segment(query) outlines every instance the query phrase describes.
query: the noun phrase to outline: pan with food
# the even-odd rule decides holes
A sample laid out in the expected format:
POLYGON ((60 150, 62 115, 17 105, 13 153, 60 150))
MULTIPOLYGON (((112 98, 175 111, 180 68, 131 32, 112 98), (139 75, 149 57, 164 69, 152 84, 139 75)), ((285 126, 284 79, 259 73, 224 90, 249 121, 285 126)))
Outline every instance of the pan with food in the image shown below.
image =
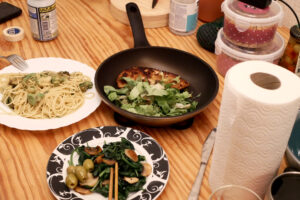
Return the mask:
MULTIPOLYGON (((124 117, 140 124, 151 126, 166 126, 182 122, 195 116, 205 109, 214 99, 217 94, 219 86, 217 75, 211 67, 198 57, 184 51, 172 48, 155 46, 150 46, 146 37, 140 13, 136 4, 132 3, 127 3, 126 8, 132 31, 134 40, 134 48, 124 50, 113 55, 105 60, 99 67, 96 72, 95 79, 95 86, 103 101, 113 110, 124 117), (136 111, 140 108, 128 109, 122 109, 122 101, 114 102, 115 98, 129 98, 125 101, 131 104, 129 107, 137 104, 129 101, 138 98, 138 102, 146 100, 152 99, 151 103, 157 103, 159 108, 163 108, 160 115, 154 113, 150 114, 142 114, 136 111), (177 112, 168 115, 165 111, 176 109, 172 106, 179 102, 167 102, 167 107, 165 102, 158 103, 162 96, 172 93, 173 92, 180 96, 188 96, 183 102, 176 105, 181 109, 186 109, 188 112, 177 112), (188 103, 192 104, 191 108, 186 108, 188 103), (110 94, 109 92, 114 90, 116 94, 110 94), (123 97, 120 97, 120 91, 124 93, 123 97), (126 85, 129 90, 125 91, 126 85), (158 94, 155 90, 159 90, 158 94), (136 95, 135 91, 139 91, 136 95), (133 93, 130 89, 134 90, 133 93), (132 95, 130 98, 127 96, 132 95)), ((150 105, 156 111, 155 105, 150 105)), ((142 105, 143 109, 148 106, 142 105)), ((169 98, 164 96, 164 99, 169 98)))

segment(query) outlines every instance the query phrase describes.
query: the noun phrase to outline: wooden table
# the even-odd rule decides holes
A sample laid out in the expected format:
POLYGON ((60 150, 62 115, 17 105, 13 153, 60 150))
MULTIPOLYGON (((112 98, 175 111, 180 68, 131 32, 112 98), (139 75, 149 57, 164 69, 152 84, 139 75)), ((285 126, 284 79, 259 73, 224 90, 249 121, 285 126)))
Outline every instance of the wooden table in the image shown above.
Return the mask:
MULTIPOLYGON (((31 35, 26 1, 7 0, 23 10, 23 14, 17 18, 0 25, 1 33, 6 27, 15 25, 25 28, 25 38, 19 42, 7 42, 0 36, 0 55, 18 54, 27 59, 39 57, 59 57, 77 60, 96 69, 102 61, 116 52, 133 47, 133 42, 130 27, 119 22, 110 15, 108 0, 69 0, 57 1, 57 11, 59 27, 59 36, 54 40, 47 42, 40 42, 33 39, 31 35)), ((86 118, 72 125, 54 130, 42 131, 27 131, 19 130, 0 125, 0 199, 4 200, 29 199, 55 199, 48 187, 46 180, 46 167, 50 155, 58 144, 71 135, 85 129, 99 126, 118 125, 114 120, 112 111, 103 102, 94 113, 86 118)), ((215 100, 200 114, 196 116, 192 127, 184 130, 177 130, 170 128, 151 128, 137 125, 133 127, 149 134, 159 142, 166 152, 169 159, 171 172, 168 183, 164 191, 158 199, 187 199, 200 165, 202 144, 212 128, 216 127, 218 119, 219 109, 223 87, 223 78, 218 75, 220 82, 219 92, 215 100)), ((172 34, 167 27, 154 29, 147 29, 146 34, 151 45, 177 48, 191 53, 198 56, 216 69, 216 56, 200 47, 196 39, 195 34, 183 37, 172 34)), ((206 200, 211 192, 208 184, 209 164, 204 177, 200 195, 200 199, 206 200)), ((280 28, 279 32, 287 39, 289 34, 287 28, 280 28)), ((1 68, 10 65, 5 59, 0 59, 1 68)), ((286 166, 284 159, 280 171, 286 166)))

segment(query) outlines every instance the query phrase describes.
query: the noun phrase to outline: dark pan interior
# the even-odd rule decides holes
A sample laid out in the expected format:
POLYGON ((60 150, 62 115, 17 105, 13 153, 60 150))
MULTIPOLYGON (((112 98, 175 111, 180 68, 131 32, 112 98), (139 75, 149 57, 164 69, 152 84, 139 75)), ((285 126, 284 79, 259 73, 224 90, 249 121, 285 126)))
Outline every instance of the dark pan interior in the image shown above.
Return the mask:
POLYGON ((193 97, 200 93, 202 93, 200 97, 196 99, 199 102, 197 110, 201 110, 209 104, 215 97, 219 88, 218 79, 213 69, 203 61, 197 57, 183 51, 175 49, 163 47, 144 47, 140 48, 135 48, 122 51, 110 57, 100 65, 96 73, 95 80, 96 88, 106 103, 112 104, 107 98, 103 88, 106 85, 111 85, 116 87, 116 79, 118 75, 122 70, 135 66, 149 67, 158 69, 177 74, 190 83, 189 91, 193 92, 193 97))

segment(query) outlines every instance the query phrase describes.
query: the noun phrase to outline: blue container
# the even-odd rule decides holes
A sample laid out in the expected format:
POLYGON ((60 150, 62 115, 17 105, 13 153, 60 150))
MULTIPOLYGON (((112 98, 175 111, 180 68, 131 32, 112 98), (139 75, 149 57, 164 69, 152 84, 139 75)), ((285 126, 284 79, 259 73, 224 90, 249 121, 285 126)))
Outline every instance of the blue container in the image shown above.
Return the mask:
POLYGON ((300 170, 300 111, 299 109, 298 115, 295 122, 291 135, 289 140, 288 145, 286 152, 286 156, 288 163, 289 166, 297 169, 300 170))

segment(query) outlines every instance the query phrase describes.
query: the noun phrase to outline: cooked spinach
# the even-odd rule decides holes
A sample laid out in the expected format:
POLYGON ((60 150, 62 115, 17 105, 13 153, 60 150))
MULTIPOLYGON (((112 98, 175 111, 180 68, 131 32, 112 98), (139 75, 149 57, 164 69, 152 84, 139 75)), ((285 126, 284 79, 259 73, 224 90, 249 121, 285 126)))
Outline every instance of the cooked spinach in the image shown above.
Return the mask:
POLYGON ((126 151, 130 150, 135 151, 133 144, 125 138, 121 138, 121 141, 108 143, 103 144, 102 151, 94 155, 90 155, 87 151, 85 146, 79 146, 72 152, 70 161, 69 162, 69 166, 74 165, 73 160, 73 154, 76 152, 79 156, 78 161, 78 165, 82 165, 86 159, 90 159, 94 161, 94 168, 91 172, 94 178, 98 178, 97 182, 92 188, 86 187, 84 188, 90 190, 90 191, 99 193, 106 197, 108 196, 109 190, 109 186, 108 181, 110 177, 110 168, 114 168, 114 165, 109 165, 104 162, 97 163, 95 159, 99 156, 104 156, 101 158, 108 160, 112 160, 118 163, 118 200, 125 200, 128 196, 130 192, 135 192, 143 189, 143 187, 146 182, 146 177, 142 176, 143 169, 143 165, 140 161, 145 161, 145 157, 140 155, 136 155, 137 160, 134 161, 131 157, 126 154, 126 151), (124 178, 134 178, 139 181, 130 183, 124 178))

